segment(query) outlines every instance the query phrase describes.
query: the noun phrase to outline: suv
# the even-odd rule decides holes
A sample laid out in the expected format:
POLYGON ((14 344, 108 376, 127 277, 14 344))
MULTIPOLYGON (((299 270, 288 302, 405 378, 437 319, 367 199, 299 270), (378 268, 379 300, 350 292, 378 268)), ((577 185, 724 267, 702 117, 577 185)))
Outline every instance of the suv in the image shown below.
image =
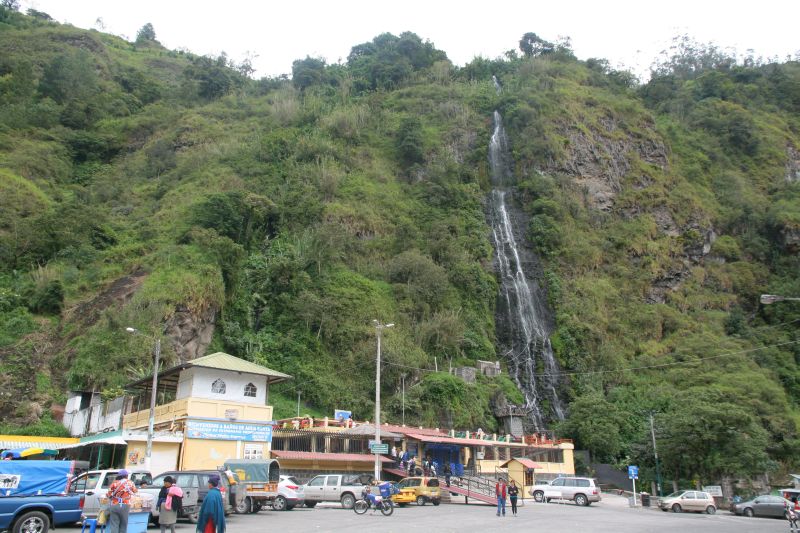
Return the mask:
POLYGON ((695 511, 704 512, 708 514, 714 514, 716 511, 716 505, 712 496, 706 492, 687 490, 672 493, 659 501, 659 506, 663 512, 670 510, 677 513, 684 511, 695 511))
POLYGON ((441 499, 441 494, 439 486, 439 480, 436 478, 424 477, 411 477, 401 480, 397 485, 397 489, 399 489, 399 493, 392 496, 393 502, 401 506, 411 503, 415 503, 421 506, 429 502, 436 506, 440 505, 441 499))
MULTIPOLYGON (((208 480, 213 475, 217 475, 221 478, 219 487, 225 504, 224 512, 226 516, 232 513, 243 494, 239 489, 238 483, 232 485, 229 476, 225 471, 209 470, 190 470, 186 471, 167 471, 154 478, 151 485, 146 488, 139 488, 140 492, 152 493, 157 499, 158 493, 163 485, 163 480, 167 476, 174 478, 176 485, 181 488, 183 492, 181 517, 185 517, 192 523, 196 523, 201 505, 208 491, 208 480)), ((157 517, 158 509, 153 509, 152 514, 157 517)))
POLYGON ((602 500, 599 488, 594 479, 590 478, 576 477, 559 477, 548 483, 541 484, 537 484, 529 491, 536 502, 549 501, 552 499, 573 500, 578 506, 587 506, 594 502, 598 502, 602 500))
POLYGON ((280 475, 280 481, 278 485, 278 494, 272 502, 272 509, 278 511, 291 510, 298 505, 302 506, 305 500, 304 487, 297 479, 291 476, 284 475, 280 475))

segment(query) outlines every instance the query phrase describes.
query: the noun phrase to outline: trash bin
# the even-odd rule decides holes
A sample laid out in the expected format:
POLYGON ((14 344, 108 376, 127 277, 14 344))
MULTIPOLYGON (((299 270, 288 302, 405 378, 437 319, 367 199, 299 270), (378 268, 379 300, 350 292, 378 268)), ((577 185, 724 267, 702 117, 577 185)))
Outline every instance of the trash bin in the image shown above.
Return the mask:
POLYGON ((651 503, 651 498, 649 494, 645 492, 641 493, 641 503, 642 507, 650 507, 651 503))

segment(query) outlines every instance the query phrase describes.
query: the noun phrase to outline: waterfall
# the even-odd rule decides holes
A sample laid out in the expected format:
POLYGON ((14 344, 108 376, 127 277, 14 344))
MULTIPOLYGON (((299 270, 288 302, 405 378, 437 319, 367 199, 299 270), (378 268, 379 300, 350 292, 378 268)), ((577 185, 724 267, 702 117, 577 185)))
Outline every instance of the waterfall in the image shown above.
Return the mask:
MULTIPOLYGON (((519 245, 525 242, 526 217, 510 202, 512 195, 513 178, 508 141, 499 111, 493 111, 494 128, 489 147, 489 158, 493 188, 490 196, 489 217, 492 230, 492 240, 495 250, 495 267, 500 283, 496 320, 499 350, 507 360, 510 375, 524 395, 529 420, 535 430, 543 430, 547 420, 563 420, 565 415, 563 404, 557 393, 559 367, 555 359, 550 341, 554 324, 545 299, 545 294, 532 274, 540 270, 539 260, 535 253, 519 245), (548 403, 549 409, 544 409, 544 402, 548 403)), ((497 80, 492 78, 499 92, 497 80)))

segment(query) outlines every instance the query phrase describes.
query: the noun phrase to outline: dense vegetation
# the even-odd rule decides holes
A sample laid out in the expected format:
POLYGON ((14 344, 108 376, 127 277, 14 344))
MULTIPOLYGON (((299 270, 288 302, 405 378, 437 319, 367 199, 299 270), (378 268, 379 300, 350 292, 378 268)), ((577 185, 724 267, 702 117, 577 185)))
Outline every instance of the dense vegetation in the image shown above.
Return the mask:
MULTIPOLYGON (((372 417, 375 337, 372 318, 398 324, 383 335, 385 415, 399 422, 404 375, 406 421, 439 426, 495 429, 492 402, 501 395, 515 403, 521 396, 506 377, 469 384, 435 369, 495 359, 494 306, 497 290, 483 204, 489 186, 486 158, 493 109, 506 118, 519 180, 518 202, 530 216, 530 237, 545 263, 550 302, 558 320, 554 344, 571 402, 569 419, 557 428, 599 459, 653 467, 647 416, 653 411, 667 478, 709 481, 779 470, 794 465, 800 394, 799 307, 788 302, 759 307, 759 293, 800 295, 798 147, 800 126, 800 65, 735 61, 712 48, 684 45, 654 70, 653 80, 642 86, 601 60, 577 61, 566 42, 553 44, 527 33, 520 43, 521 54, 454 67, 441 50, 413 34, 383 35, 354 47, 346 63, 330 65, 318 58, 297 59, 288 78, 252 80, 250 64, 165 50, 147 25, 132 43, 111 35, 53 23, 45 14, 0 9, 0 236, 0 362, 4 392, 0 404, 7 425, 49 428, 48 407, 63 401, 66 389, 95 389, 110 395, 148 368, 150 340, 123 333, 129 325, 176 344, 167 327, 179 314, 214 328, 211 346, 296 376, 276 400, 280 416, 292 414, 297 389, 316 415, 351 407, 359 418, 372 417), (490 78, 494 73, 505 87, 497 96, 490 78)), ((168 365, 177 361, 177 352, 165 349, 168 365)))

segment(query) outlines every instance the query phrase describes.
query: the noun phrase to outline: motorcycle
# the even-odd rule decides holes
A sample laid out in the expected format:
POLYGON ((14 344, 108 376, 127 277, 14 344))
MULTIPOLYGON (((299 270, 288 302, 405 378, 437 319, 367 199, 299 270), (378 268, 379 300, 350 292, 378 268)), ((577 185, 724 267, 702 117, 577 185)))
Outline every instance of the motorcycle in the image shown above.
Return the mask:
POLYGON ((385 497, 381 495, 372 495, 369 485, 362 490, 361 498, 355 502, 353 509, 355 513, 361 515, 367 512, 368 509, 372 508, 380 511, 385 516, 390 516, 394 510, 394 505, 390 497, 385 497))

